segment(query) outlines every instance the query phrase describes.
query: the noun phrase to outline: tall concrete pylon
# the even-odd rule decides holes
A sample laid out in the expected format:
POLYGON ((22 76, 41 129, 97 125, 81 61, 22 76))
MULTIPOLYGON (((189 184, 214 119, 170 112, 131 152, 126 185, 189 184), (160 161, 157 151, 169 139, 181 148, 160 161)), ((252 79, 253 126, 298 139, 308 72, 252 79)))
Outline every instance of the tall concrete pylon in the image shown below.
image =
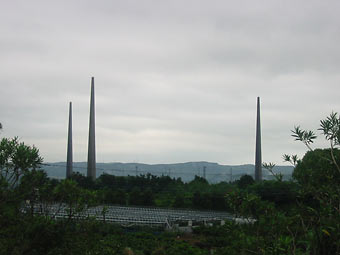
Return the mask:
POLYGON ((91 91, 90 108, 89 129, 88 150, 87 174, 87 176, 94 180, 96 179, 96 160, 95 139, 95 106, 94 85, 94 77, 92 77, 91 82, 91 91))
POLYGON ((66 173, 66 178, 70 178, 73 172, 73 157, 72 138, 72 102, 70 102, 69 105, 69 116, 68 135, 68 139, 67 152, 67 156, 66 173))
POLYGON ((260 113, 260 97, 257 97, 257 112, 256 131, 256 143, 255 162, 255 181, 261 181, 262 179, 262 164, 261 145, 261 132, 260 113))

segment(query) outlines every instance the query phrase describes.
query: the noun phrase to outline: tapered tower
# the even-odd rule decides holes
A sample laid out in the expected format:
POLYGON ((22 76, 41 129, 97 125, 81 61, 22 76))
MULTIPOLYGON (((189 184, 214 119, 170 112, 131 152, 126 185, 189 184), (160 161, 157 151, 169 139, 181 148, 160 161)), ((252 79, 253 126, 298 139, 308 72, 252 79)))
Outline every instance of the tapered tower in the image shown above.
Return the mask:
POLYGON ((68 135, 68 139, 67 152, 67 156, 66 173, 66 178, 70 178, 73 172, 73 157, 72 138, 72 102, 70 102, 69 105, 69 116, 68 135))
POLYGON ((96 161, 95 140, 95 106, 94 85, 94 77, 92 77, 91 82, 91 91, 90 108, 89 129, 88 150, 88 157, 87 172, 87 176, 94 180, 96 179, 96 161))
POLYGON ((261 98, 257 97, 257 112, 256 131, 256 143, 255 162, 255 181, 261 181, 262 179, 262 164, 261 145, 261 133, 260 114, 260 99, 261 98))

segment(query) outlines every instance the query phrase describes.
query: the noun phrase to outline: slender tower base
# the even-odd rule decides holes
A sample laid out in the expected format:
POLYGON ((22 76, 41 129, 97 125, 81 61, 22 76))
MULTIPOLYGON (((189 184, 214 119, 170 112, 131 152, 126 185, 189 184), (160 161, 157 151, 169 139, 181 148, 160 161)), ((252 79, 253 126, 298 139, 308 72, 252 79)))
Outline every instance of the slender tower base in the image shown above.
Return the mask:
POLYGON ((257 97, 257 113, 256 132, 256 143, 255 162, 255 181, 261 181, 262 179, 262 164, 261 145, 261 133, 260 114, 260 99, 261 98, 257 97))
POLYGON ((88 157, 87 172, 87 176, 94 180, 96 179, 96 161, 95 140, 95 107, 94 86, 94 77, 92 77, 91 82, 91 94, 90 109, 89 130, 88 151, 88 157))
POLYGON ((68 138, 67 155, 66 174, 66 178, 70 178, 72 176, 73 172, 73 158, 72 139, 72 102, 70 102, 69 105, 69 119, 68 134, 68 138))

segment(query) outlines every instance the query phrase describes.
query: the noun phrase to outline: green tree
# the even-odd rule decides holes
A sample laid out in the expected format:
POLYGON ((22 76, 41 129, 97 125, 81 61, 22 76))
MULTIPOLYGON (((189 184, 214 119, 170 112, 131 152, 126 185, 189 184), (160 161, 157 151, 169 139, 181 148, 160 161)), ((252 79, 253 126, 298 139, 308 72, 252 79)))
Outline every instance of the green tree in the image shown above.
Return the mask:
MULTIPOLYGON (((50 224, 48 220, 37 217, 31 217, 26 214, 22 214, 22 209, 23 201, 28 199, 32 201, 36 201, 46 195, 47 191, 41 189, 41 185, 47 181, 46 176, 42 171, 38 170, 42 162, 42 158, 39 154, 39 150, 33 146, 29 146, 20 141, 16 138, 11 139, 3 138, 0 142, 0 254, 31 254, 44 244, 44 240, 48 239, 48 233, 44 231, 46 226, 50 224), (39 246, 37 240, 40 241, 39 246)), ((49 244, 53 244, 53 240, 49 240, 49 244)))
POLYGON ((5 212, 4 208, 14 204, 19 211, 20 202, 25 198, 25 193, 20 192, 16 191, 20 188, 19 182, 22 177, 39 168, 42 162, 42 158, 39 154, 39 150, 35 147, 27 146, 23 142, 19 142, 18 138, 9 139, 4 137, 0 142, 0 213, 5 212))
POLYGON ((173 206, 173 207, 178 208, 184 208, 185 204, 185 199, 183 195, 181 194, 177 194, 174 201, 173 206))
POLYGON ((241 189, 243 189, 250 185, 254 184, 255 182, 253 177, 249 175, 245 174, 247 175, 240 176, 242 177, 237 181, 237 186, 241 189))
POLYGON ((148 188, 142 192, 141 197, 142 195, 142 205, 146 206, 150 206, 154 205, 154 194, 151 188, 148 188))
POLYGON ((17 185, 20 178, 26 173, 32 170, 39 168, 41 164, 43 159, 39 154, 39 150, 35 147, 28 146, 21 142, 20 143, 17 137, 12 139, 2 138, 0 144, 0 174, 1 182, 7 183, 9 188, 13 188, 17 185))
POLYGON ((102 187, 106 187, 111 189, 115 188, 116 178, 115 176, 108 174, 105 173, 101 175, 97 180, 98 184, 102 187))
POLYGON ((72 219, 85 209, 92 206, 96 204, 96 196, 94 191, 83 189, 72 179, 65 179, 58 184, 55 188, 53 192, 57 202, 58 200, 62 204, 66 204, 67 208, 68 220, 72 219))
MULTIPOLYGON (((328 140, 330 144, 330 149, 312 149, 311 144, 317 138, 313 131, 302 130, 299 126, 294 128, 292 137, 295 137, 295 140, 303 142, 307 147, 309 151, 305 155, 302 160, 295 159, 296 165, 293 174, 294 179, 298 181, 305 189, 307 188, 313 191, 322 188, 326 188, 325 185, 329 185, 336 190, 339 185, 340 171, 340 151, 336 148, 340 146, 340 119, 337 113, 332 113, 325 119, 320 121, 320 127, 319 129, 324 136, 326 140, 328 140)), ((284 160, 291 162, 292 157, 284 155, 284 160)))
POLYGON ((337 187, 340 183, 340 173, 337 169, 335 163, 340 164, 340 151, 337 149, 316 149, 306 153, 302 160, 300 160, 293 172, 293 178, 305 187, 313 188, 317 188, 323 185, 331 185, 337 187), (334 162, 333 161, 331 154, 333 154, 334 162))
POLYGON ((125 191, 121 189, 115 190, 107 188, 105 188, 98 191, 98 192, 101 196, 101 200, 103 203, 114 204, 126 205, 126 196, 127 198, 125 191))
POLYGON ((75 181, 81 188, 88 189, 94 189, 95 187, 95 182, 89 177, 85 176, 82 174, 78 172, 76 172, 72 174, 71 179, 75 181))
POLYGON ((37 204, 40 208, 40 213, 44 213, 47 217, 49 210, 49 205, 54 202, 55 196, 54 198, 53 193, 54 185, 47 176, 46 172, 42 170, 33 170, 26 173, 21 179, 17 191, 21 196, 22 200, 26 200, 26 205, 29 209, 31 215, 33 215, 34 209, 37 204))
POLYGON ((141 205, 143 204, 143 200, 141 199, 143 199, 141 195, 141 190, 139 188, 135 187, 129 194, 128 201, 129 201, 129 205, 141 205))
POLYGON ((192 204, 194 208, 201 208, 202 202, 202 196, 201 192, 197 191, 195 192, 194 193, 192 199, 192 204))
MULTIPOLYGON (((313 131, 303 130, 298 126, 292 130, 294 139, 302 142, 309 150, 305 155, 302 160, 295 159, 296 165, 293 174, 294 179, 301 185, 299 196, 300 198, 298 202, 301 225, 304 233, 309 236, 310 248, 313 254, 340 254, 340 171, 340 154, 338 148, 340 144, 340 119, 337 113, 332 113, 327 117, 320 121, 320 129, 321 133, 330 144, 330 149, 314 149, 310 146, 316 138, 316 136, 313 131)), ((286 161, 292 162, 292 157, 284 155, 286 161)))
POLYGON ((248 190, 253 192, 260 196, 262 200, 271 201, 269 202, 274 202, 276 206, 283 206, 290 205, 294 204, 297 198, 298 194, 297 192, 298 188, 296 183, 290 181, 272 180, 265 180, 258 183, 254 183, 248 190))

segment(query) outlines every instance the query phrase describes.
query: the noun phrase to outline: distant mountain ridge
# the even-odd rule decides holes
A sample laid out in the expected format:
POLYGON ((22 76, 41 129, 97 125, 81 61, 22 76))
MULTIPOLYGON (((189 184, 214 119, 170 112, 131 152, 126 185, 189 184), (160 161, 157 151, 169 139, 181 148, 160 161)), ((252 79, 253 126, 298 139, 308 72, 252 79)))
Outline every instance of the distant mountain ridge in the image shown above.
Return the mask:
MULTIPOLYGON (((132 163, 122 163, 118 162, 112 163, 97 163, 97 178, 104 173, 120 176, 132 176, 150 173, 150 174, 159 176, 164 175, 168 175, 173 178, 180 178, 185 182, 193 180, 195 175, 204 177, 211 183, 215 183, 223 181, 233 181, 238 179, 243 175, 247 174, 254 177, 254 172, 255 166, 250 164, 240 165, 221 165, 217 163, 201 161, 202 162, 192 162, 168 164, 154 164, 132 163)), ((66 177, 66 162, 57 162, 55 163, 47 163, 42 166, 42 169, 46 171, 49 177, 61 179, 66 177)), ((274 166, 274 172, 281 173, 284 177, 284 179, 290 179, 293 171, 293 166, 274 166)), ((87 162, 73 162, 73 172, 79 172, 86 175, 87 171, 87 162)), ((273 176, 265 169, 263 169, 263 179, 273 179, 273 176)))

